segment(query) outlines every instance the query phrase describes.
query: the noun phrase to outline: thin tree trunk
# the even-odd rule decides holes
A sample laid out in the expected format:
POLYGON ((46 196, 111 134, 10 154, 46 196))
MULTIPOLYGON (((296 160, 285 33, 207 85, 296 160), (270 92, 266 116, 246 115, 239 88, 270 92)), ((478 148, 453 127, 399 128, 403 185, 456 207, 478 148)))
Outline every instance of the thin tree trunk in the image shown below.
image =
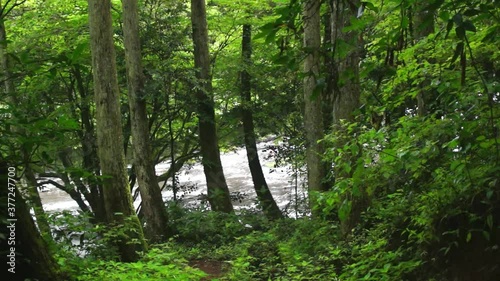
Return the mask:
MULTIPOLYGON (((87 189, 83 184, 80 179, 80 175, 76 175, 72 171, 69 177, 67 173, 61 173, 60 177, 64 184, 64 186, 56 185, 58 187, 68 193, 72 199, 76 201, 80 208, 83 212, 87 213, 91 211, 87 205, 82 198, 82 194, 87 200, 91 199, 90 194, 87 189), (74 182, 76 186, 76 190, 71 182, 70 177, 74 182)), ((70 155, 72 148, 68 147, 60 151, 58 155, 65 169, 69 169, 73 168, 73 166, 70 157, 70 155)))
POLYGON ((51 184, 63 191, 67 193, 78 205, 82 211, 86 213, 90 213, 92 211, 91 210, 87 205, 82 198, 80 193, 73 188, 70 179, 67 174, 63 173, 58 175, 61 180, 62 180, 64 184, 60 184, 52 180, 46 180, 41 183, 46 184, 51 184))
MULTIPOLYGON (((0 45, 0 62, 2 69, 2 79, 4 82, 4 90, 9 98, 13 95, 15 91, 13 82, 10 73, 8 58, 7 49, 7 38, 5 26, 4 21, 4 15, 0 15, 0 42, 2 42, 0 45)), ((0 8, 4 8, 3 7, 0 0, 0 8)))
POLYGON ((251 25, 247 24, 243 24, 242 43, 242 54, 244 66, 245 67, 241 73, 241 88, 240 92, 242 103, 242 118, 245 144, 249 166, 256 193, 265 215, 268 219, 273 220, 282 218, 283 216, 272 195, 265 179, 260 162, 257 150, 256 139, 253 120, 251 94, 251 77, 247 70, 251 64, 251 56, 252 52, 251 41, 251 25))
POLYGON ((322 114, 321 93, 317 87, 317 80, 320 74, 320 46, 321 42, 320 31, 320 0, 309 0, 304 2, 303 7, 304 35, 304 47, 307 53, 304 63, 304 125, 306 133, 306 158, 310 207, 313 211, 316 204, 316 198, 315 193, 327 190, 323 181, 325 177, 325 167, 322 161, 322 157, 324 150, 322 143, 320 141, 324 135, 323 131, 324 127, 322 114))
POLYGON ((29 195, 29 199, 30 203, 33 208, 36 220, 36 223, 39 229, 42 236, 49 242, 52 240, 51 229, 49 224, 47 220, 47 216, 43 208, 42 202, 40 196, 38 192, 38 185, 36 177, 29 163, 30 162, 25 162, 25 177, 28 183, 27 190, 27 194, 29 195))
POLYGON ((334 64, 334 60, 332 54, 333 49, 332 34, 332 27, 331 22, 332 12, 332 8, 329 4, 326 13, 324 17, 324 21, 323 58, 324 67, 326 83, 325 87, 323 90, 322 95, 323 117, 324 129, 326 133, 331 132, 331 128, 333 120, 333 107, 334 71, 335 67, 334 64))
POLYGON ((103 177, 102 183, 107 222, 112 225, 116 224, 121 225, 126 224, 126 233, 128 237, 116 241, 120 256, 123 261, 136 261, 139 257, 137 252, 146 250, 146 246, 141 225, 133 207, 128 183, 124 157, 122 126, 119 99, 119 95, 113 39, 112 19, 110 10, 111 6, 110 0, 89 0, 89 22, 94 84, 94 91, 96 107, 96 120, 98 153, 103 177), (132 239, 137 239, 137 243, 130 243, 132 239))
POLYGON ((144 89, 144 84, 139 35, 138 9, 137 0, 122 0, 123 16, 123 25, 125 52, 127 70, 128 92, 134 155, 134 165, 142 201, 142 211, 146 223, 145 232, 146 237, 152 242, 161 242, 164 238, 168 237, 168 228, 167 226, 168 218, 158 183, 156 179, 155 168, 151 156, 151 149, 149 141, 149 130, 144 89))
MULTIPOLYGON (((75 66, 74 69, 74 74, 76 81, 77 90, 80 95, 80 116, 83 126, 83 130, 80 141, 82 146, 83 161, 82 164, 84 169, 92 173, 96 176, 100 176, 100 166, 97 151, 96 139, 90 106, 91 101, 88 92, 85 90, 83 78, 79 68, 75 66)), ((102 188, 94 179, 89 178, 85 181, 89 187, 90 193, 86 198, 90 205, 94 214, 94 217, 97 222, 104 222, 106 217, 104 205, 104 198, 102 188)), ((72 177, 73 181, 78 185, 83 184, 79 177, 72 177)))
MULTIPOLYGON (((421 40, 434 32, 434 18, 435 10, 429 10, 425 7, 428 6, 425 2, 421 3, 417 1, 414 5, 414 9, 416 12, 414 19, 414 35, 413 33, 415 43, 421 40)), ((417 95, 417 112, 418 116, 422 117, 426 116, 429 112, 429 107, 428 103, 433 101, 432 91, 424 89, 430 85, 430 79, 425 79, 418 85, 419 91, 417 95)), ((410 21, 413 19, 409 19, 410 21)))
POLYGON ((230 213, 234 211, 230 198, 229 190, 225 179, 221 162, 216 129, 214 105, 210 69, 210 61, 208 43, 208 34, 206 16, 205 0, 191 0, 191 16, 193 35, 195 68, 197 69, 196 75, 198 82, 195 92, 197 104, 199 133, 202 161, 207 184, 208 200, 212 210, 230 213))

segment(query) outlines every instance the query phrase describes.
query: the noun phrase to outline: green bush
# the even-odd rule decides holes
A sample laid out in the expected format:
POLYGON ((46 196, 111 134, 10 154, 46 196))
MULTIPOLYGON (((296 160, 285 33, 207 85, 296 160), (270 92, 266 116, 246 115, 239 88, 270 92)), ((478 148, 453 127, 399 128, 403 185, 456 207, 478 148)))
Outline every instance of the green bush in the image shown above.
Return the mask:
POLYGON ((236 237, 239 237, 250 232, 252 229, 246 225, 237 215, 218 212, 188 210, 180 211, 176 210, 175 216, 171 216, 170 225, 176 240, 183 243, 194 244, 203 243, 210 246, 220 246, 234 241, 236 237))
POLYGON ((151 249, 140 261, 133 263, 123 263, 112 261, 99 261, 95 260, 91 262, 86 263, 85 266, 80 267, 80 273, 77 277, 77 280, 86 281, 102 280, 119 281, 126 281, 161 280, 168 280, 189 281, 200 280, 207 275, 200 270, 189 267, 186 260, 180 258, 180 253, 165 245, 151 249))

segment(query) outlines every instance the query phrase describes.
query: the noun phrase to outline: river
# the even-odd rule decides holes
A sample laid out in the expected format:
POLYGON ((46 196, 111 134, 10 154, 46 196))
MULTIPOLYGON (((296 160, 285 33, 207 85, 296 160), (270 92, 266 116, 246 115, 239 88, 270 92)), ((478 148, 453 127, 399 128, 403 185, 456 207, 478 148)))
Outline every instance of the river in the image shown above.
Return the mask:
MULTIPOLYGON (((233 197, 238 197, 233 200, 233 205, 236 210, 255 207, 256 197, 246 155, 246 150, 243 148, 238 148, 230 152, 221 153, 221 159, 223 166, 224 172, 229 189, 233 197)), ((274 145, 273 141, 266 141, 258 144, 258 151, 264 174, 273 196, 281 210, 287 213, 291 216, 294 216, 295 202, 295 182, 290 165, 274 168, 275 159, 272 151, 265 149, 270 145, 274 145)), ((182 202, 187 205, 199 205, 203 194, 207 194, 204 174, 202 164, 198 162, 190 167, 183 167, 178 174, 179 185, 198 187, 188 193, 179 191, 178 196, 182 196, 182 202)), ((66 210, 69 211, 77 211, 78 205, 65 192, 51 185, 46 185, 44 191, 40 194, 45 211, 54 212, 66 210)), ((156 164, 156 174, 159 175, 167 171, 170 165, 168 162, 156 164)), ((299 179, 297 192, 298 198, 303 199, 306 193, 302 187, 303 180, 299 179)), ((173 200, 173 192, 170 190, 166 190, 162 192, 164 201, 173 200)), ((135 206, 139 205, 139 200, 136 200, 135 206)), ((160 187, 165 183, 160 182, 160 187)))

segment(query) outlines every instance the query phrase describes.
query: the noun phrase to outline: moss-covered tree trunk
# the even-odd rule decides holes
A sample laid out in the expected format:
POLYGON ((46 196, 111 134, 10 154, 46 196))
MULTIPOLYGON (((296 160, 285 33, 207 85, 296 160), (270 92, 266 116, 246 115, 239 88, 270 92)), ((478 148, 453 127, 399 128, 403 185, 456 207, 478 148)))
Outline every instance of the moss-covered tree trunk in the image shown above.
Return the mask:
POLYGON ((251 56, 252 52, 251 39, 251 25, 247 24, 243 24, 242 41, 242 55, 244 68, 241 72, 240 76, 241 80, 241 87, 240 91, 242 106, 242 119, 246 152, 250 170, 256 193, 259 201, 267 218, 271 220, 282 218, 283 216, 272 195, 265 179, 260 162, 257 150, 256 139, 254 129, 251 94, 251 77, 247 69, 251 66, 251 56))
POLYGON ((119 99, 119 95, 113 39, 112 19, 110 10, 111 6, 110 0, 89 0, 89 18, 90 34, 96 110, 96 119, 98 154, 103 177, 103 192, 107 223, 111 225, 126 225, 125 231, 126 237, 116 241, 120 256, 123 261, 136 261, 139 257, 136 251, 144 251, 146 247, 142 229, 133 207, 128 183, 124 157, 122 126, 119 99), (133 238, 137 242, 131 243, 133 238))
POLYGON ((229 190, 225 179, 221 162, 216 129, 214 105, 210 67, 210 61, 208 43, 209 42, 207 26, 205 0, 191 0, 191 19, 193 32, 192 34, 194 46, 194 59, 198 84, 195 91, 197 106, 200 145, 201 149, 202 159, 207 185, 208 200, 212 210, 230 213, 234 211, 230 198, 229 190))
POLYGON ((149 124, 147 115, 144 88, 144 84, 139 34, 138 9, 137 0, 122 0, 123 16, 123 26, 128 87, 128 92, 131 123, 131 132, 133 143, 134 161, 134 165, 142 201, 142 212, 146 223, 145 230, 146 237, 152 242, 159 242, 168 236, 167 226, 168 218, 158 183, 156 179, 155 168, 151 156, 151 149, 149 139, 149 124))
POLYGON ((52 240, 51 229, 47 219, 47 216, 43 208, 42 202, 38 190, 38 183, 35 174, 32 169, 28 161, 25 161, 25 177, 27 181, 27 192, 29 196, 28 200, 33 208, 36 220, 36 223, 43 237, 49 242, 52 240))
POLYGON ((304 42, 303 46, 306 51, 306 57, 304 61, 304 126, 306 133, 306 152, 307 178, 309 193, 310 208, 314 209, 316 199, 315 192, 320 192, 326 189, 323 181, 325 177, 325 167, 322 161, 322 157, 324 150, 322 143, 320 141, 324 135, 323 113, 321 101, 321 92, 317 87, 317 83, 320 73, 320 46, 321 42, 320 27, 320 0, 309 0, 303 2, 304 42))
POLYGON ((28 208, 19 192, 16 192, 17 225, 19 226, 18 236, 20 247, 20 251, 23 256, 23 259, 30 265, 27 267, 33 270, 33 277, 39 280, 49 281, 60 280, 68 280, 63 278, 58 265, 49 250, 48 246, 45 241, 37 230, 28 208))

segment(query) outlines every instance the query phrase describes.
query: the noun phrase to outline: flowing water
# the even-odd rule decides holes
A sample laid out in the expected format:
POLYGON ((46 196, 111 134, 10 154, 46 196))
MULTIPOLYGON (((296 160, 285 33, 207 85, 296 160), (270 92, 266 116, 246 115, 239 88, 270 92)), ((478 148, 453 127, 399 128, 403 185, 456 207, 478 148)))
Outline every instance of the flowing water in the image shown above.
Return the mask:
MULTIPOLYGON (((293 216, 293 211, 296 199, 305 197, 304 191, 301 187, 303 180, 299 180, 297 184, 299 187, 296 195, 295 182, 290 165, 276 168, 274 166, 275 161, 272 150, 265 149, 270 145, 274 145, 272 141, 258 143, 258 151, 264 174, 273 196, 281 210, 286 212, 293 216)), ((236 210, 255 207, 256 197, 250 172, 249 170, 245 148, 239 148, 234 151, 220 154, 227 183, 233 199, 233 204, 236 210)), ((178 181, 180 186, 184 186, 193 187, 188 191, 179 191, 178 195, 186 205, 199 205, 206 194, 206 184, 202 166, 199 162, 189 167, 183 167, 178 174, 178 181)), ((74 211, 78 209, 77 203, 68 196, 65 192, 50 185, 46 185, 44 191, 40 194, 43 204, 45 210, 49 212, 61 211, 65 210, 74 211)), ((156 174, 158 175, 167 171, 170 165, 168 162, 161 163, 156 166, 156 174)), ((164 201, 172 200, 173 194, 172 190, 165 189, 162 193, 164 201)), ((135 206, 139 205, 139 200, 136 200, 135 206)), ((165 183, 160 182, 160 187, 165 183)))

